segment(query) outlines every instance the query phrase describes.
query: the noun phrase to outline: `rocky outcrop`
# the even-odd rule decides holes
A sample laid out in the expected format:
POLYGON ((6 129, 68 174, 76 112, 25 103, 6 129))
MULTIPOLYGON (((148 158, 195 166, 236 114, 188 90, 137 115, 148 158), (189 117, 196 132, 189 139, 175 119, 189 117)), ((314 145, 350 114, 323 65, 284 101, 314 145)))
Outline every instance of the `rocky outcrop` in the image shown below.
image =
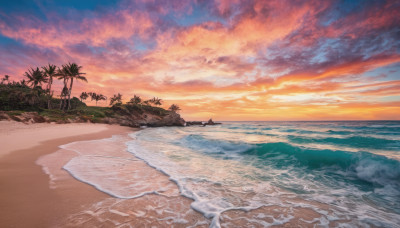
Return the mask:
POLYGON ((217 123, 215 122, 211 119, 208 120, 208 121, 204 123, 201 121, 194 121, 186 122, 186 126, 200 125, 201 126, 214 125, 218 125, 222 123, 217 123))
POLYGON ((186 121, 186 126, 199 125, 203 125, 203 122, 201 121, 188 121, 187 123, 186 121))
POLYGON ((157 115, 153 113, 143 112, 139 112, 123 110, 117 110, 112 117, 106 117, 99 119, 95 119, 88 116, 79 115, 66 118, 65 117, 54 120, 50 120, 48 117, 39 115, 37 112, 24 112, 20 113, 0 111, 0 120, 12 120, 28 124, 35 123, 54 122, 59 124, 72 123, 78 123, 91 122, 96 123, 117 124, 123 126, 127 126, 136 128, 143 126, 153 127, 172 126, 185 126, 185 120, 178 114, 174 112, 163 113, 162 115, 157 115))
POLYGON ((218 125, 222 123, 220 123, 213 122, 213 120, 211 119, 209 119, 209 121, 203 125, 218 125))
POLYGON ((185 126, 185 119, 181 118, 179 114, 172 112, 164 116, 162 116, 151 114, 145 113, 141 115, 133 115, 135 114, 127 115, 120 115, 116 117, 107 117, 103 119, 104 123, 113 124, 118 124, 124 126, 135 127, 146 126, 151 127, 174 126, 185 126))
POLYGON ((147 123, 147 126, 153 127, 168 126, 185 126, 185 121, 184 119, 180 117, 180 115, 174 112, 172 112, 158 120, 157 119, 153 119, 153 120, 147 123))
POLYGON ((49 119, 45 117, 41 116, 36 112, 24 112, 19 114, 9 113, 2 111, 0 113, 0 120, 13 120, 18 122, 22 122, 27 124, 36 123, 42 123, 49 122, 49 119))
POLYGON ((10 116, 5 112, 1 111, 0 112, 0 120, 11 120, 10 116))

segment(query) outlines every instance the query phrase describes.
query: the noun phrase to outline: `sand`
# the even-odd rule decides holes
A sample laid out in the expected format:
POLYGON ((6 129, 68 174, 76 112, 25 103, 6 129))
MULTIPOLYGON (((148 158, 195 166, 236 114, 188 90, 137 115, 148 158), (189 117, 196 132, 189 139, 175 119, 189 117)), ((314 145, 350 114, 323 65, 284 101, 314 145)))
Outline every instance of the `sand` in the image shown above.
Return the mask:
MULTIPOLYGON (((25 149, 40 145, 42 142, 55 139, 67 137, 87 134, 96 133, 109 129, 109 126, 104 124, 52 124, 44 123, 30 124, 26 124, 18 122, 10 121, 0 121, 0 146, 1 144, 0 157, 1 157, 13 151, 25 149)), ((127 129, 124 126, 123 129, 127 129)))
POLYGON ((121 134, 130 132, 135 129, 113 125, 97 124, 34 124, 28 125, 21 123, 10 121, 0 121, 0 212, 0 221, 1 227, 55 227, 58 222, 71 214, 79 212, 83 205, 89 205, 110 197, 106 194, 98 191, 91 186, 71 178, 63 188, 55 189, 51 189, 49 185, 49 176, 43 172, 42 168, 34 162, 41 156, 59 150, 58 146, 72 142, 106 138, 116 134, 121 134))
MULTIPOLYGON (((178 188, 167 176, 152 168, 126 151, 125 140, 133 140, 126 135, 136 129, 112 125, 96 124, 36 124, 26 125, 22 123, 0 121, 0 143, 1 147, 0 164, 0 227, 114 227, 118 225, 136 227, 186 227, 190 225, 198 227, 209 227, 209 221, 204 216, 190 208, 191 200, 180 195, 178 188), (84 152, 130 158, 125 168, 136 177, 130 178, 131 184, 136 186, 131 191, 143 191, 168 187, 169 191, 165 191, 160 194, 147 194, 141 197, 125 199, 117 198, 100 191, 93 186, 73 178, 63 167, 70 159, 79 155, 73 151, 58 147, 73 142, 79 142, 72 144, 77 146, 84 152), (118 135, 121 141, 90 140, 109 138, 113 135, 118 135), (53 181, 52 175, 58 176, 53 181), (48 174, 44 168, 48 167, 48 174), (42 167, 41 163, 48 164, 42 167)), ((90 172, 90 164, 96 161, 88 161, 88 167, 90 172)))

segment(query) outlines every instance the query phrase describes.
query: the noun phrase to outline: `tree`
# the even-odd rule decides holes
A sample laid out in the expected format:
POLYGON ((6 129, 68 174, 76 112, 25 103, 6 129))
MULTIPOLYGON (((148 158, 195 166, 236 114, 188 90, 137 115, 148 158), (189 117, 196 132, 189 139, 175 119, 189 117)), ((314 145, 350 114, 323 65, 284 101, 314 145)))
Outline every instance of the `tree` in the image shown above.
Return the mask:
POLYGON ((5 81, 9 82, 9 80, 10 76, 8 75, 4 75, 4 78, 1 79, 1 84, 4 84, 5 81))
POLYGON ((131 100, 127 103, 137 104, 140 104, 142 102, 142 98, 141 100, 140 96, 134 95, 134 97, 130 99, 131 100))
POLYGON ((41 88, 42 83, 46 83, 48 80, 45 74, 37 67, 36 70, 32 68, 28 70, 29 71, 24 73, 26 74, 24 74, 28 79, 28 83, 30 83, 33 89, 34 87, 40 86, 41 88))
POLYGON ((66 100, 68 92, 68 88, 67 86, 69 78, 69 73, 67 68, 64 64, 62 67, 63 68, 58 68, 56 75, 58 78, 63 80, 63 89, 61 90, 60 99, 60 109, 63 111, 66 105, 66 100))
POLYGON ((34 106, 38 101, 39 103, 39 96, 40 96, 38 91, 39 90, 35 88, 31 90, 24 94, 24 95, 23 99, 32 106, 34 106))
POLYGON ((34 106, 39 100, 40 95, 38 87, 35 87, 35 88, 27 90, 11 90, 11 91, 10 95, 14 98, 19 102, 22 102, 27 103, 31 106, 34 106))
POLYGON ((81 101, 82 103, 84 99, 85 100, 89 97, 88 93, 84 92, 82 92, 80 96, 81 101))
POLYGON ((106 97, 105 96, 101 94, 97 94, 93 92, 90 92, 89 94, 91 97, 92 102, 94 100, 96 101, 96 105, 97 107, 97 102, 100 100, 105 100, 108 98, 106 97))
POLYGON ((172 104, 169 108, 169 110, 173 112, 177 112, 177 111, 181 110, 179 106, 175 104, 172 104))
POLYGON ((162 99, 156 98, 158 97, 154 97, 151 99, 144 102, 147 104, 153 104, 157 106, 162 105, 162 99))
POLYGON ((68 109, 72 108, 71 107, 70 100, 73 84, 74 79, 79 80, 81 80, 87 82, 87 79, 83 75, 87 73, 80 72, 82 66, 79 66, 75 63, 70 63, 65 66, 67 69, 68 75, 70 79, 70 86, 68 90, 68 109))
POLYGON ((48 78, 48 82, 46 90, 47 90, 48 98, 48 109, 50 109, 52 108, 51 103, 51 99, 53 94, 51 90, 52 85, 53 81, 53 77, 55 76, 57 72, 56 71, 56 66, 51 64, 47 65, 49 66, 42 67, 43 71, 43 74, 48 78))
POLYGON ((115 105, 121 105, 122 103, 122 96, 119 92, 117 95, 115 93, 114 95, 110 100, 110 106, 112 106, 115 102, 115 105))
POLYGON ((161 99, 154 97, 153 100, 154 100, 153 103, 158 106, 162 105, 162 99, 161 99))
POLYGON ((21 79, 23 80, 20 80, 20 84, 23 86, 27 86, 27 83, 25 79, 21 79))

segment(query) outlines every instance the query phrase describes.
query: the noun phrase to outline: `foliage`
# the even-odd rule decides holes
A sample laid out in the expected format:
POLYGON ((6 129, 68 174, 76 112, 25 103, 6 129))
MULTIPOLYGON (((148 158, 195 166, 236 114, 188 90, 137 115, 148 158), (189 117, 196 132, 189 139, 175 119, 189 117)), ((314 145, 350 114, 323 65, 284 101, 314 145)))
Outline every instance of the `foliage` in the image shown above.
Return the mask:
POLYGON ((144 111, 149 113, 157 115, 164 116, 168 114, 168 111, 163 108, 159 107, 156 107, 148 105, 142 105, 140 108, 144 111))
POLYGON ((48 97, 48 109, 50 109, 52 108, 52 104, 51 99, 53 95, 53 93, 51 89, 53 81, 53 78, 56 74, 56 68, 58 68, 54 65, 50 64, 48 66, 42 67, 44 76, 48 79, 48 83, 46 89, 46 90, 48 97))
POLYGON ((147 105, 149 105, 153 104, 157 106, 161 106, 162 104, 162 99, 156 98, 158 97, 153 97, 152 99, 145 101, 146 106, 147 105))
POLYGON ((8 83, 10 76, 8 75, 4 75, 4 77, 2 78, 0 83, 3 84, 7 81, 8 83))
POLYGON ((122 105, 122 96, 119 92, 118 94, 113 94, 115 95, 111 98, 110 99, 110 106, 117 105, 122 105))
POLYGON ((40 86, 41 88, 42 83, 46 83, 48 80, 46 75, 37 67, 36 69, 31 68, 24 74, 27 78, 28 79, 27 83, 31 83, 29 84, 34 88, 40 86))
POLYGON ((80 96, 81 101, 86 100, 89 96, 90 95, 86 92, 82 92, 80 96))
POLYGON ((75 97, 71 98, 71 92, 74 80, 82 80, 87 82, 87 79, 82 75, 86 74, 79 71, 82 67, 74 63, 69 63, 59 68, 52 64, 42 67, 30 68, 24 75, 26 78, 18 82, 10 81, 10 76, 6 75, 0 80, 0 111, 7 111, 12 119, 26 111, 34 111, 51 121, 62 122, 68 122, 72 119, 80 119, 81 121, 102 122, 104 118, 109 117, 118 118, 125 115, 132 116, 140 116, 144 114, 151 114, 160 116, 164 116, 171 112, 175 112, 181 109, 174 104, 167 110, 158 106, 162 106, 162 99, 155 97, 151 99, 143 101, 141 97, 137 95, 130 99, 126 104, 122 104, 122 95, 119 93, 114 95, 110 100, 111 107, 97 107, 98 101, 107 100, 106 96, 102 94, 94 92, 81 92, 79 99, 75 97), (53 98, 52 84, 54 78, 63 80, 63 87, 61 91, 60 98, 53 98), (96 106, 87 106, 82 101, 89 97, 96 102, 96 106), (58 105, 61 109, 52 109, 58 105))
POLYGON ((88 93, 91 97, 92 102, 94 100, 96 101, 96 105, 97 107, 97 102, 101 100, 105 100, 108 98, 102 94, 98 94, 94 92, 90 92, 88 93))
POLYGON ((181 110, 179 106, 175 104, 173 104, 167 109, 173 112, 177 112, 177 111, 181 110))
POLYGON ((0 84, 0 110, 24 110, 31 111, 36 110, 43 107, 46 107, 46 102, 47 98, 45 96, 45 91, 40 87, 31 88, 26 85, 19 82, 14 82, 12 83, 4 84, 0 84))
POLYGON ((130 99, 131 100, 127 103, 130 104, 140 104, 142 102, 142 98, 141 100, 140 96, 134 95, 134 97, 130 99))
POLYGON ((66 107, 69 111, 71 108, 71 96, 73 85, 74 79, 79 80, 81 80, 87 82, 87 81, 86 77, 82 76, 86 73, 81 72, 81 70, 82 66, 79 66, 75 63, 69 63, 65 65, 62 65, 62 69, 59 69, 57 75, 61 78, 63 79, 64 85, 61 95, 63 101, 60 106, 62 106, 59 108, 64 110, 66 107), (68 84, 68 80, 70 82, 69 89, 67 85, 68 84), (67 102, 68 99, 68 104, 67 102))

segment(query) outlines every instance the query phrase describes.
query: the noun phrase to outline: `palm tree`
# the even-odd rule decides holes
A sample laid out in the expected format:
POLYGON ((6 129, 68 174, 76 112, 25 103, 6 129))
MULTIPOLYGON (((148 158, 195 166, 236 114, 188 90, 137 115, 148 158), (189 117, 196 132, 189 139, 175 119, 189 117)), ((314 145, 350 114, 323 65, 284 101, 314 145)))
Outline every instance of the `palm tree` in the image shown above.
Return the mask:
POLYGON ((9 82, 10 75, 9 77, 9 75, 5 75, 3 79, 2 77, 1 84, 4 84, 5 81, 9 82))
POLYGON ((53 94, 51 90, 51 87, 53 82, 53 78, 56 74, 56 66, 51 64, 47 65, 49 66, 42 67, 44 75, 48 78, 48 82, 46 90, 47 90, 48 96, 48 109, 51 109, 51 99, 53 94))
POLYGON ((97 102, 100 100, 105 100, 108 98, 106 97, 105 96, 101 94, 97 94, 93 92, 90 92, 89 95, 91 96, 91 100, 95 100, 96 101, 96 105, 97 107, 97 102))
POLYGON ((64 85, 62 91, 61 89, 60 100, 60 109, 63 110, 64 110, 66 103, 66 99, 68 92, 68 88, 67 86, 69 78, 69 73, 67 68, 64 64, 61 69, 59 67, 55 76, 59 77, 58 78, 58 79, 62 79, 64 85))
POLYGON ((24 79, 20 80, 21 87, 22 86, 27 86, 27 83, 25 79, 24 79))
POLYGON ((122 103, 122 96, 119 92, 117 95, 115 93, 114 95, 110 100, 110 106, 112 106, 115 102, 115 105, 121 105, 122 103))
POLYGON ((32 68, 27 71, 29 72, 25 72, 25 75, 28 79, 28 83, 30 83, 33 88, 37 87, 42 85, 42 83, 46 83, 48 81, 46 76, 37 66, 36 70, 32 68))
POLYGON ((88 93, 84 92, 82 92, 80 96, 81 101, 82 103, 84 99, 85 100, 89 97, 88 93))
POLYGON ((157 106, 162 105, 162 99, 156 98, 158 97, 154 97, 147 102, 152 103, 157 106))
POLYGON ((172 104, 169 108, 169 110, 173 112, 177 112, 177 111, 181 110, 179 106, 175 104, 172 104))
POLYGON ((87 82, 87 79, 83 75, 87 73, 80 72, 82 66, 79 66, 75 63, 70 63, 65 66, 67 69, 69 76, 71 80, 70 82, 70 86, 68 92, 68 109, 71 109, 70 98, 72 90, 73 84, 74 79, 81 80, 87 82))
POLYGON ((140 104, 142 102, 142 98, 141 100, 140 96, 134 95, 134 97, 130 99, 131 100, 127 103, 137 104, 140 104))

